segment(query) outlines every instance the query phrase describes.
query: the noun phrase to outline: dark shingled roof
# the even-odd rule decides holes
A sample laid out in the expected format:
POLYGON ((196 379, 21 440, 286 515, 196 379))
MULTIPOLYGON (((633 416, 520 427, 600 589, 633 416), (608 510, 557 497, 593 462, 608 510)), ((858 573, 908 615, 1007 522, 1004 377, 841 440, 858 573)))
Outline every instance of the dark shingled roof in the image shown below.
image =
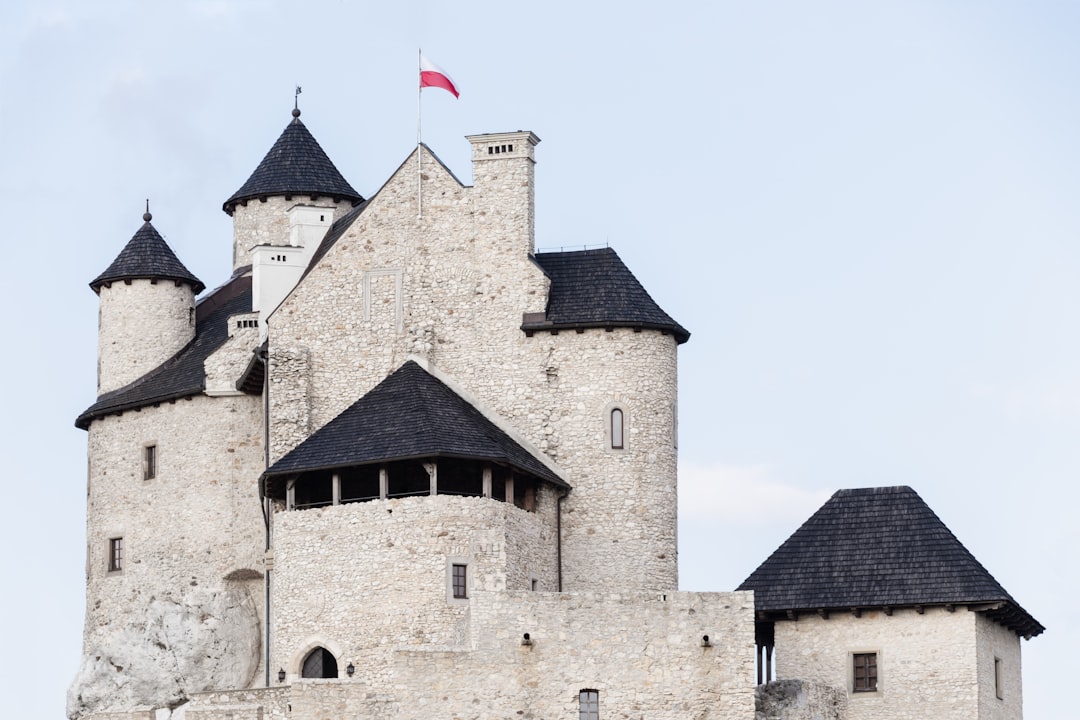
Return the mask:
POLYGON ((336 199, 348 199, 354 204, 363 201, 363 197, 352 188, 301 121, 297 113, 250 177, 223 205, 223 210, 231 216, 236 204, 257 198, 286 195, 326 196, 336 199))
POLYGON ((107 285, 117 281, 137 279, 170 280, 191 285, 195 295, 204 289, 204 284, 185 267, 149 221, 149 212, 144 217, 145 221, 109 267, 90 283, 90 287, 97 293, 103 285, 107 285))
POLYGON ((545 317, 527 317, 521 328, 527 332, 557 329, 628 327, 639 329, 653 329, 672 334, 680 344, 688 341, 690 333, 660 308, 611 248, 580 251, 540 253, 533 257, 552 281, 545 317))
POLYGON ((227 320, 230 315, 251 311, 251 275, 235 277, 200 301, 196 313, 196 334, 192 341, 157 368, 130 384, 100 396, 97 401, 80 415, 75 422, 76 427, 87 429, 93 420, 108 415, 199 394, 205 389, 204 360, 228 339, 229 331, 227 320))
POLYGON ((546 465, 510 437, 464 399, 413 361, 408 361, 369 392, 283 457, 264 473, 262 483, 267 494, 274 494, 275 479, 304 472, 418 458, 447 457, 484 460, 509 466, 519 471, 563 487, 568 485, 546 465))
POLYGON ((1045 629, 1012 598, 911 488, 904 486, 839 490, 736 589, 754 591, 757 611, 767 614, 783 612, 936 605, 977 605, 1000 624, 1027 638, 1039 634, 1045 629))

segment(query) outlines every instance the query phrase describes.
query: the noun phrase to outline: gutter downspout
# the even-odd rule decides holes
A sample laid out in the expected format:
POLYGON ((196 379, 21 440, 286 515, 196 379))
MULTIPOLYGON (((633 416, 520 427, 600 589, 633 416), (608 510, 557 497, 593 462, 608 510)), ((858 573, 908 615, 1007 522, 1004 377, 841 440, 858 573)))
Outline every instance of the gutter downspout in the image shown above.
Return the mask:
MULTIPOLYGON (((270 688, 270 654, 271 626, 270 622, 271 612, 271 569, 267 567, 264 574, 265 598, 265 606, 264 631, 265 635, 264 648, 265 659, 264 663, 265 687, 270 688)), ((264 425, 263 441, 264 445, 264 470, 269 467, 269 373, 268 350, 260 350, 259 355, 264 365, 263 397, 264 425)), ((264 557, 269 553, 271 545, 270 526, 270 498, 264 495, 262 502, 262 507, 265 529, 265 540, 264 557)))
POLYGON ((563 501, 567 496, 569 491, 565 490, 559 494, 557 501, 557 535, 556 539, 557 543, 556 549, 557 553, 557 591, 561 593, 563 590, 563 575, 562 552, 562 505, 563 501))

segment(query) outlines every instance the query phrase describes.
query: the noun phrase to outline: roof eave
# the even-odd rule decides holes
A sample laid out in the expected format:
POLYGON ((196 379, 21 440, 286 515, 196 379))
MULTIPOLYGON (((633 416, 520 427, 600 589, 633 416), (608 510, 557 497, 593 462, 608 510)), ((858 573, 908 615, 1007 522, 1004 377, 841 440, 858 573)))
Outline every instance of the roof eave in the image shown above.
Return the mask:
POLYGON ((75 419, 75 427, 84 430, 88 430, 93 420, 130 411, 138 411, 146 407, 157 406, 161 404, 191 397, 204 393, 204 386, 182 390, 137 401, 129 402, 111 406, 106 406, 95 410, 93 406, 75 419))
POLYGON ((536 332, 555 332, 566 330, 583 331, 587 329, 599 329, 610 330, 616 328, 628 328, 636 331, 647 330, 656 330, 665 335, 672 335, 678 344, 684 344, 690 339, 690 333, 680 326, 661 323, 655 323, 632 321, 597 321, 575 322, 556 322, 544 320, 535 322, 523 322, 519 328, 529 336, 536 332))
POLYGON ((505 466, 560 488, 569 490, 573 487, 557 475, 543 476, 531 470, 504 458, 483 457, 458 453, 436 452, 387 457, 367 461, 339 463, 327 465, 285 469, 272 472, 268 470, 263 472, 259 479, 260 496, 266 497, 266 485, 269 481, 296 476, 306 473, 330 471, 353 467, 360 467, 413 460, 422 460, 436 458, 475 460, 505 466))
POLYGON ((801 616, 816 615, 827 618, 831 615, 848 614, 860 615, 865 612, 882 612, 889 614, 896 610, 915 610, 921 614, 928 608, 943 608, 950 611, 963 607, 970 611, 984 614, 990 619, 1025 639, 1030 639, 1044 632, 1046 628, 1012 600, 989 601, 972 601, 887 604, 783 608, 757 608, 756 614, 760 621, 778 621, 797 620, 801 616))

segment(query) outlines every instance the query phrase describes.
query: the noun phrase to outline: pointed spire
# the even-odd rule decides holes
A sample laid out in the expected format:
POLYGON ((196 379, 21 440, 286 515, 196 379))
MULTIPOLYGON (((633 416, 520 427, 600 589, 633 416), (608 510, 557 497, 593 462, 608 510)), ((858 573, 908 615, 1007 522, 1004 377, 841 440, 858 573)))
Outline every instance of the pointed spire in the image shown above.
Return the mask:
POLYGON ((103 285, 122 280, 142 279, 173 280, 191 285, 193 291, 196 295, 205 288, 204 284, 186 268, 150 222, 152 217, 149 211, 149 199, 146 203, 146 211, 143 216, 144 223, 108 268, 90 283, 90 287, 97 293, 103 285))
MULTIPOLYGON (((249 178, 223 205, 223 210, 231 216, 236 205, 253 199, 274 196, 313 195, 350 200, 354 205, 365 200, 344 178, 299 118, 298 98, 292 113, 293 119, 249 178)), ((300 90, 297 86, 297 97, 300 90)))

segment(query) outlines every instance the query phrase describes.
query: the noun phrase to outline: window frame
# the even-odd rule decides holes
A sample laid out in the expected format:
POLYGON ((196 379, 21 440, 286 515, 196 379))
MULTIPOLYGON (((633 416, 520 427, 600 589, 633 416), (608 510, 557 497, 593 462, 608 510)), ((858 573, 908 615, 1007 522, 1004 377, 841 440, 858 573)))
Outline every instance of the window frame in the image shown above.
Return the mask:
POLYGON ((452 598, 456 600, 465 600, 469 598, 468 589, 468 565, 463 563, 451 563, 451 590, 452 598))
POLYGON ((107 572, 111 574, 123 572, 124 563, 124 555, 123 536, 110 536, 107 541, 107 572))
POLYGON ((610 448, 613 450, 625 450, 625 414, 621 407, 615 407, 610 410, 609 415, 609 426, 610 448))
POLYGON ((599 720, 599 693, 598 689, 586 688, 580 690, 578 694, 578 698, 579 720, 599 720))
POLYGON ((880 691, 880 653, 876 651, 851 652, 850 672, 851 686, 851 693, 875 693, 880 691), (864 677, 860 677, 860 670, 864 670, 864 677), (864 661, 860 668, 860 660, 864 661))
POLYGON ((624 399, 620 398, 607 404, 604 409, 603 421, 604 425, 604 451, 615 454, 626 453, 629 447, 629 440, 630 412, 624 399))
POLYGON ((158 446, 156 441, 145 443, 142 448, 142 473, 144 481, 155 480, 158 476, 158 446))
POLYGON ((472 558, 460 556, 450 556, 446 558, 445 583, 446 600, 448 605, 468 605, 473 592, 473 563, 472 558), (460 567, 464 569, 464 596, 455 595, 455 567, 460 567))

